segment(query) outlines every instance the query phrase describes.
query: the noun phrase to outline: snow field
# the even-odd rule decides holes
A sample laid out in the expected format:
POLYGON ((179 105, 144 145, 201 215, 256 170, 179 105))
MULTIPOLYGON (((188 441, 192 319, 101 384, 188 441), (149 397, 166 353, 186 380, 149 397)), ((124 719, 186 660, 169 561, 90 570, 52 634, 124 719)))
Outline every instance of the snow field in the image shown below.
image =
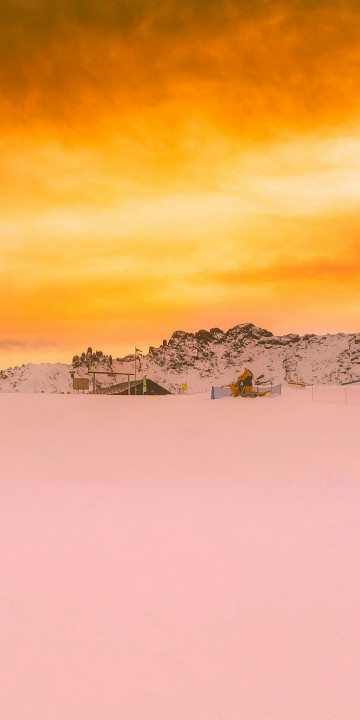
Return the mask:
POLYGON ((360 385, 354 384, 355 385, 339 386, 314 386, 312 393, 312 398, 314 402, 340 403, 360 405, 360 385))
POLYGON ((312 403, 311 390, 285 388, 282 398, 248 400, 228 398, 212 402, 207 396, 128 397, 1 394, 0 539, 1 606, 0 717, 4 720, 203 720, 213 718, 259 720, 357 720, 360 713, 358 686, 360 643, 358 558, 360 549, 358 510, 360 498, 358 447, 360 408, 355 405, 312 403))

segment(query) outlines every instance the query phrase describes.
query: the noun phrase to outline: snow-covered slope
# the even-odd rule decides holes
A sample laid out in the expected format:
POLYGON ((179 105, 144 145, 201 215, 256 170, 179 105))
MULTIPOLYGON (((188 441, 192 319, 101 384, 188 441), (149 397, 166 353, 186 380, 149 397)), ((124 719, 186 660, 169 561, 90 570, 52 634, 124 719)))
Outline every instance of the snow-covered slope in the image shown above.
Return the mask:
POLYGON ((29 363, 21 366, 17 366, 0 371, 0 392, 62 393, 69 391, 71 387, 71 378, 70 374, 71 366, 63 363, 45 363, 37 364, 29 363))
POLYGON ((195 334, 176 331, 168 342, 157 348, 150 348, 149 353, 143 363, 144 372, 173 389, 179 386, 179 380, 187 382, 191 390, 198 391, 208 387, 210 383, 221 384, 229 383, 246 366, 251 369, 258 383, 287 380, 302 380, 307 383, 335 384, 360 377, 360 334, 341 334, 320 336, 312 335, 301 336, 293 334, 282 336, 275 336, 270 332, 250 324, 241 324, 225 332, 215 328, 209 331, 201 330, 195 334))
POLYGON ((360 503, 358 436, 360 406, 313 403, 311 387, 300 391, 285 386, 281 398, 252 402, 224 398, 211 402, 210 394, 145 398, 8 394, 0 394, 0 565, 1 589, 0 720, 328 720, 360 720, 358 677, 360 661, 359 605, 360 503))
MULTIPOLYGON (((179 392, 181 383, 187 382, 189 393, 206 391, 211 384, 220 385, 230 383, 245 366, 249 367, 255 375, 255 381, 261 383, 276 382, 286 380, 303 381, 309 384, 335 384, 360 378, 360 333, 327 335, 320 336, 312 334, 301 336, 294 334, 275 336, 269 331, 249 323, 237 325, 225 332, 217 328, 191 333, 175 331, 169 341, 164 340, 160 348, 150 347, 148 354, 138 360, 137 371, 140 377, 144 374, 174 392, 179 392)), ((134 357, 130 355, 124 358, 113 359, 100 351, 94 352, 89 348, 87 352, 73 358, 72 364, 29 364, 0 371, 0 392, 37 392, 64 393, 72 391, 71 370, 76 376, 87 377, 89 359, 93 369, 117 372, 134 372, 134 357)), ((102 375, 98 377, 98 385, 105 386, 119 382, 121 378, 102 375)))

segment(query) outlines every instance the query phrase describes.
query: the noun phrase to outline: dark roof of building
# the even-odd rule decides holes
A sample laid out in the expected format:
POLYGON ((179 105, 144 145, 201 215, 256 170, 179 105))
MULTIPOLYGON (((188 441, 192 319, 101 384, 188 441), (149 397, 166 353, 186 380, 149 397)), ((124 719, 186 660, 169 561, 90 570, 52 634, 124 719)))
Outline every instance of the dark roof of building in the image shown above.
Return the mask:
MULTIPOLYGON (((141 393, 143 388, 143 378, 135 382, 134 380, 129 383, 126 381, 117 384, 102 388, 97 389, 97 394, 126 394, 130 384, 130 390, 136 388, 136 389, 141 388, 141 393)), ((149 390, 151 394, 171 394, 169 390, 163 387, 154 381, 147 378, 146 381, 147 394, 149 390)))

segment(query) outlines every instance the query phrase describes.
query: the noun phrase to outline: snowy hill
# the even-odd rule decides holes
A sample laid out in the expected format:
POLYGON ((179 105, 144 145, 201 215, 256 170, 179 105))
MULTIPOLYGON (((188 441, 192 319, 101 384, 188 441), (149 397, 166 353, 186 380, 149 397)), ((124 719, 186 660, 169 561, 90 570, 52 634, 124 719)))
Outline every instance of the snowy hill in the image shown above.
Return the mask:
POLYGON ((71 387, 71 378, 70 374, 71 366, 63 363, 45 363, 37 364, 29 363, 21 366, 12 367, 0 371, 0 392, 60 393, 69 391, 71 387))
MULTIPOLYGON (((137 370, 139 377, 145 375, 174 392, 179 392, 181 383, 188 382, 188 392, 194 393, 208 390, 211 384, 220 385, 230 383, 245 366, 249 367, 255 375, 255 381, 261 383, 276 382, 285 380, 302 381, 308 384, 335 384, 360 378, 360 333, 327 335, 308 334, 301 336, 294 334, 275 336, 269 331, 248 323, 238 325, 225 332, 218 328, 190 333, 178 330, 158 347, 150 347, 148 354, 137 361, 137 370)), ((71 364, 56 363, 28 364, 0 371, 0 392, 25 392, 66 393, 72 390, 71 372, 80 377, 87 377, 89 360, 93 369, 111 372, 134 372, 134 355, 114 359, 100 351, 94 352, 90 347, 86 353, 75 355, 71 364)), ((101 375, 97 383, 103 387, 120 381, 113 376, 101 375)))

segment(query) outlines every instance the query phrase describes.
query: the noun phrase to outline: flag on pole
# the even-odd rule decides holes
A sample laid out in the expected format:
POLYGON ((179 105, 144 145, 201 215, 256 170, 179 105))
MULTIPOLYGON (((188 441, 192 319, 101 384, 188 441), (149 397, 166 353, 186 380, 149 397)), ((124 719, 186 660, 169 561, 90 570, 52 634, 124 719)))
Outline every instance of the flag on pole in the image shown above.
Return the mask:
POLYGON ((187 383, 182 383, 181 387, 181 391, 184 392, 187 390, 187 383))
POLYGON ((142 350, 141 350, 135 346, 134 365, 135 370, 134 374, 135 378, 134 392, 135 396, 137 394, 136 375, 137 365, 136 361, 138 356, 137 354, 141 355, 142 354, 142 350))

